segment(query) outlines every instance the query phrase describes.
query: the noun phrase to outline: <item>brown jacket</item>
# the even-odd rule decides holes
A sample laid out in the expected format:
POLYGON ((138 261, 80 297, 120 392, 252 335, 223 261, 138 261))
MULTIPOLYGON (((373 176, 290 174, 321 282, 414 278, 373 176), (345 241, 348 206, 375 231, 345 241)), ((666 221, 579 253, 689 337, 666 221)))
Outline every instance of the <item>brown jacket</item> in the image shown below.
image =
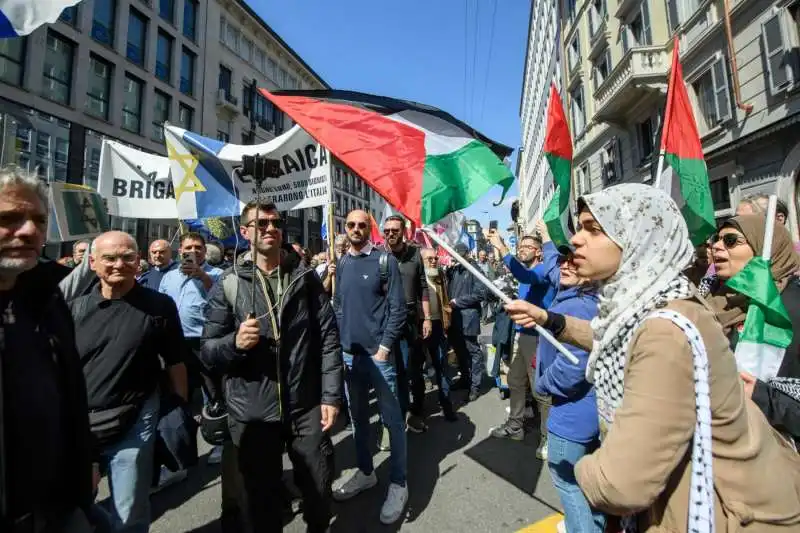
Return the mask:
MULTIPOLYGON (((642 511, 639 531, 653 533, 686 533, 691 471, 691 443, 696 421, 692 355, 685 335, 670 321, 650 318, 635 332, 630 345, 629 360, 625 370, 624 404, 615 412, 615 421, 598 450, 577 463, 576 470, 578 483, 592 506, 614 515, 623 516, 642 511)), ((746 398, 728 342, 712 311, 698 300, 673 301, 666 307, 683 315, 696 325, 703 338, 709 356, 712 418, 712 444, 717 533, 771 533, 800 531, 800 458, 770 426, 757 406, 746 398)), ((587 349, 591 348, 590 331, 586 322, 569 318, 562 339, 573 344, 577 341, 587 349)))

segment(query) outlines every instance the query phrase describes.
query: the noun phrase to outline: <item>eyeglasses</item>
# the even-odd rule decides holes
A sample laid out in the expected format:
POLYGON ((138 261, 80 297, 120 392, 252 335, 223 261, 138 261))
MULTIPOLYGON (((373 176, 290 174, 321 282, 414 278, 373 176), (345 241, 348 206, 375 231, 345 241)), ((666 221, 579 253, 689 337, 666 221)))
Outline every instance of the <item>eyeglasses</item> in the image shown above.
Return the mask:
POLYGON ((130 253, 118 254, 104 254, 99 257, 99 262, 106 266, 114 266, 118 260, 122 260, 123 263, 128 265, 137 263, 138 258, 138 254, 134 252, 128 252, 130 253))
POLYGON ((262 219, 259 219, 256 221, 251 222, 247 224, 248 228, 252 227, 257 226, 259 231, 266 231, 270 225, 276 230, 281 230, 283 227, 283 220, 280 218, 266 218, 262 219))
POLYGON ((385 228, 383 231, 384 235, 396 234, 401 233, 402 230, 401 229, 391 228, 385 228))
POLYGON ((349 221, 347 222, 346 223, 346 228, 351 230, 357 227, 359 228, 357 229, 365 230, 368 226, 366 222, 359 222, 349 221))
POLYGON ((712 238, 712 243, 722 241, 723 245, 726 249, 731 249, 741 244, 745 244, 746 242, 743 238, 738 235, 732 233, 728 233, 724 235, 714 235, 712 238))

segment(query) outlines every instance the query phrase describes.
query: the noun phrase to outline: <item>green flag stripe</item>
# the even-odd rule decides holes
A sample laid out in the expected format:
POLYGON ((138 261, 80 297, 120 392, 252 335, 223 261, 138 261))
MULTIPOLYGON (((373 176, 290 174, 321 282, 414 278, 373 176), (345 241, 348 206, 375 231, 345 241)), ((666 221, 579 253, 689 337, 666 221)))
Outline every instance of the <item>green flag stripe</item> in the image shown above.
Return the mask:
POLYGON ((543 218, 554 244, 558 247, 567 245, 570 238, 566 223, 569 213, 571 161, 553 154, 545 154, 554 178, 555 191, 544 213, 543 218))
POLYGON ((421 224, 430 224, 440 220, 450 213, 466 208, 483 196, 487 191, 498 184, 503 187, 503 197, 513 183, 514 175, 487 146, 478 141, 471 141, 458 150, 450 153, 426 157, 423 178, 421 204, 421 224))
POLYGON ((703 243, 716 229, 713 204, 705 161, 701 159, 682 159, 674 154, 667 153, 664 160, 674 171, 680 179, 680 190, 685 204, 681 210, 688 227, 692 243, 697 246, 703 243))

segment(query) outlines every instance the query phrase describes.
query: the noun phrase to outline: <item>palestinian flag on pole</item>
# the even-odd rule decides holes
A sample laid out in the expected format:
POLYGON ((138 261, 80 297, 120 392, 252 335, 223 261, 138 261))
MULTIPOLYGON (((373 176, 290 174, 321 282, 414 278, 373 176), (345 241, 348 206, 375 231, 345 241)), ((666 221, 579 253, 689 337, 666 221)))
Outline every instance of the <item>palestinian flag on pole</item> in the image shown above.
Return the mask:
POLYGON ((739 369, 747 372, 764 381, 775 377, 784 357, 785 351, 793 338, 792 323, 771 273, 770 261, 761 257, 753 257, 740 272, 727 281, 728 287, 748 297, 750 301, 744 325, 739 337, 735 352, 735 356, 739 369))
POLYGON ((261 93, 354 171, 393 206, 418 226, 437 222, 449 213, 468 207, 496 185, 502 185, 504 197, 515 177, 502 161, 513 149, 489 139, 444 111, 418 103, 355 92, 330 90, 284 91, 271 92, 260 88, 261 93))
POLYGON ((716 229, 715 219, 708 174, 701 143, 689 98, 685 87, 679 55, 679 42, 676 36, 674 40, 673 57, 662 129, 660 149, 665 161, 678 176, 679 186, 668 186, 672 196, 680 208, 688 227, 692 242, 696 245, 702 244, 716 229))
POLYGON ((573 148, 568 124, 561 99, 554 84, 552 84, 549 98, 544 152, 553 176, 555 187, 554 194, 544 213, 543 218, 553 243, 558 247, 568 246, 573 233, 570 228, 571 170, 573 154, 573 148))

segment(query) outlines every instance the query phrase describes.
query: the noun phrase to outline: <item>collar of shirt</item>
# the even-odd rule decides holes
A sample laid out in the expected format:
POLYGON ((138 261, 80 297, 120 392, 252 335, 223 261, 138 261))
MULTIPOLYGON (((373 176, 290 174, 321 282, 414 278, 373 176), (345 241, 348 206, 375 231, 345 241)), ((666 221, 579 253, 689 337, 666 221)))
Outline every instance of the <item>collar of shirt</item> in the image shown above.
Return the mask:
POLYGON ((163 267, 160 267, 156 266, 155 269, 162 273, 167 272, 174 267, 177 263, 175 260, 171 260, 169 264, 163 267))
POLYGON ((367 244, 358 251, 356 251, 351 247, 348 251, 349 254, 355 257, 367 255, 370 255, 374 247, 373 243, 368 240, 367 244))

